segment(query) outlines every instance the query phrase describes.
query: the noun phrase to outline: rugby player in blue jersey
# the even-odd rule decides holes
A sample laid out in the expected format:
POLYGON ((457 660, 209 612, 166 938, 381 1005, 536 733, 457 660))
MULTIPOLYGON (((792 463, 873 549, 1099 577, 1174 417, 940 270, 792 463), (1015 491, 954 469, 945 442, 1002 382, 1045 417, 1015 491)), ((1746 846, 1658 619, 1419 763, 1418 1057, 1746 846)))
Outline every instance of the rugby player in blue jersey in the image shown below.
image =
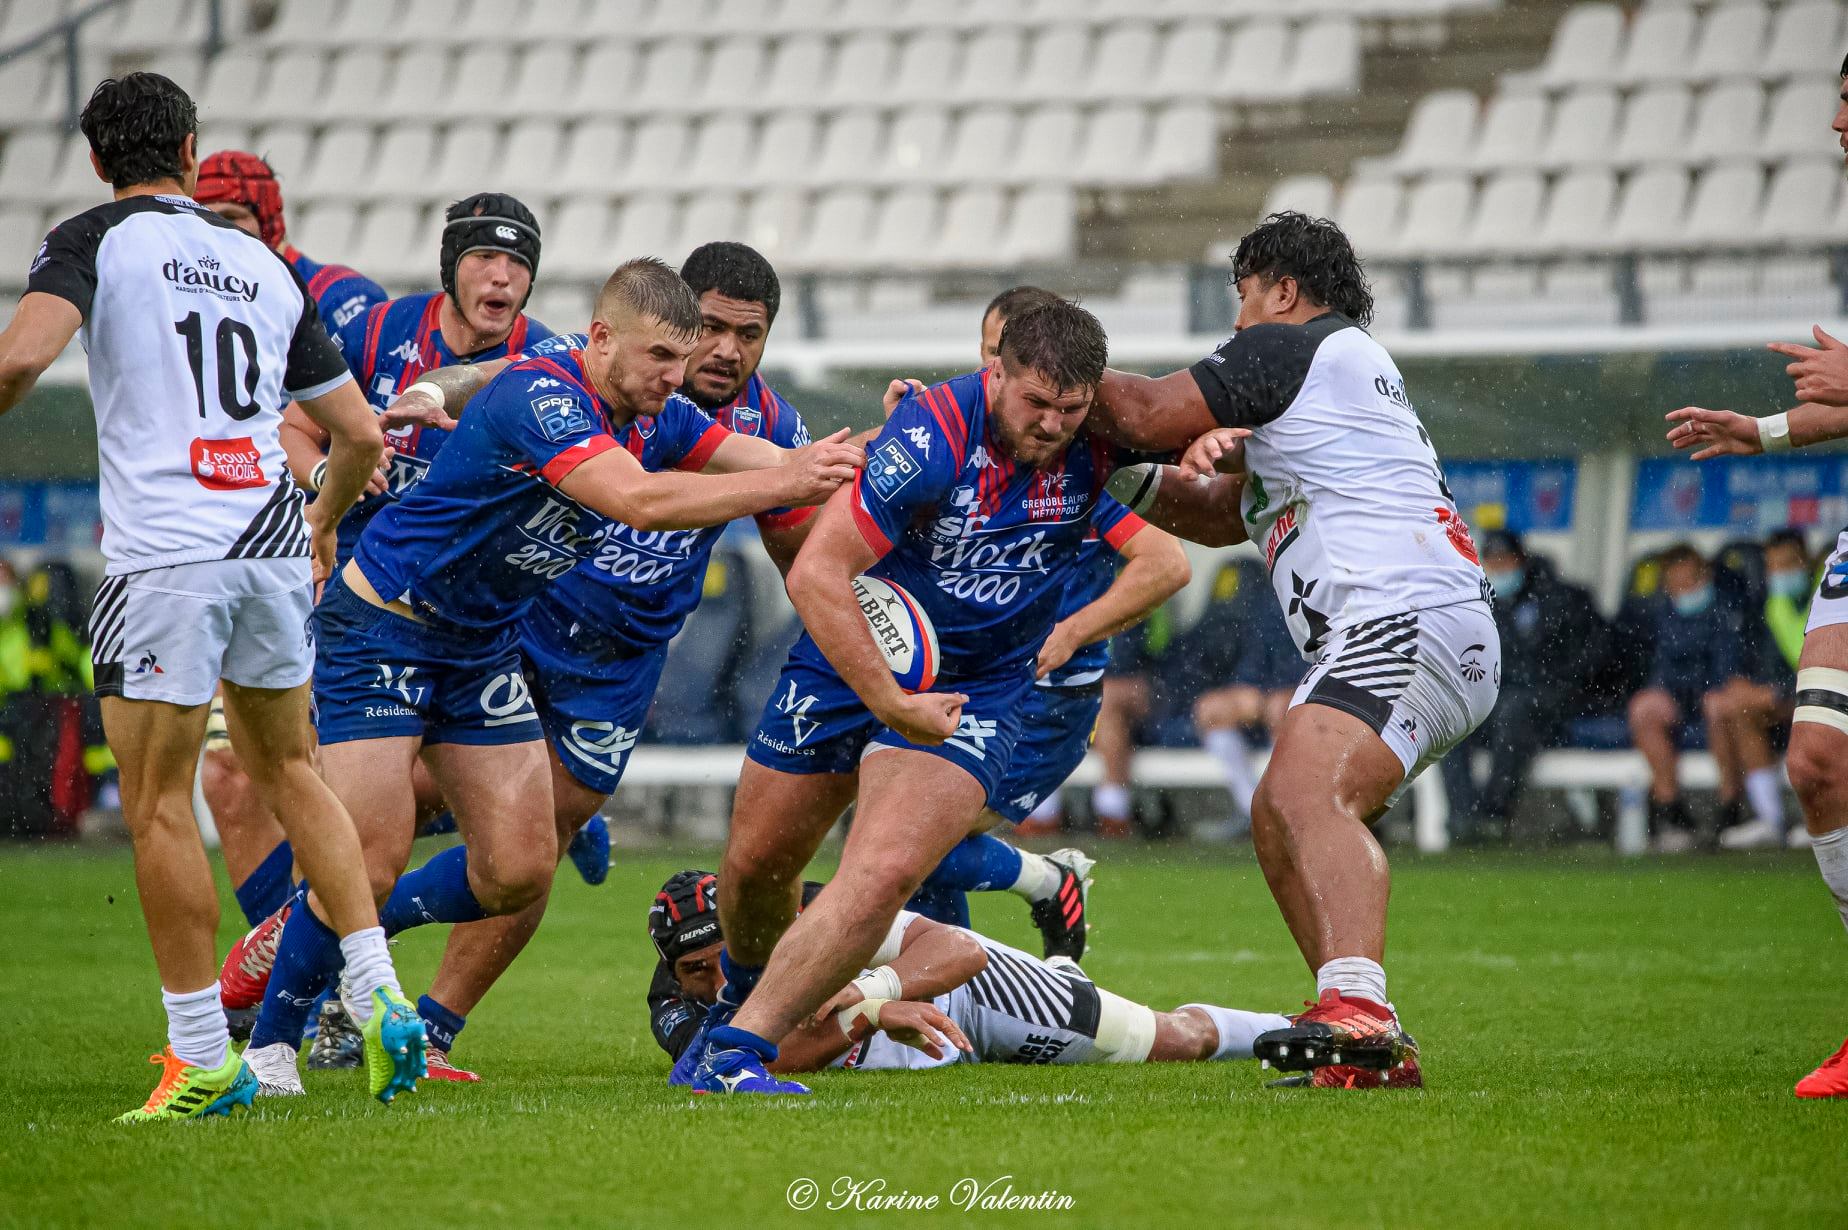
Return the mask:
MULTIPOLYGON (((838 437, 793 452, 727 430, 675 395, 702 327, 699 304, 678 274, 658 261, 638 258, 619 267, 603 288, 582 348, 516 360, 485 389, 422 479, 376 514, 317 609, 316 703, 324 775, 337 796, 351 800, 387 933, 428 922, 465 922, 523 910, 548 892, 557 856, 550 773, 542 730, 520 660, 520 622, 540 592, 602 549, 616 520, 642 532, 690 529, 824 499, 856 474, 861 452, 838 437), (450 806, 466 844, 404 876, 417 811, 410 770, 421 755, 450 806)), ((267 1093, 300 1092, 293 1054, 306 1008, 339 965, 313 896, 286 923, 247 1058, 267 1093)))
POLYGON ((907 396, 870 447, 864 474, 825 507, 788 577, 789 593, 805 625, 749 746, 720 879, 727 991, 675 1076, 703 1092, 806 1093, 804 1086, 768 1075, 780 1039, 864 967, 896 915, 932 868, 969 833, 1006 773, 1039 652, 1055 624, 1063 590, 1073 582, 1081 543, 1093 527, 1108 534, 1125 512, 1097 508, 1118 450, 1080 431, 1108 357, 1104 330, 1082 307, 1059 301, 1028 310, 1008 320, 995 366, 907 396), (940 691, 906 694, 895 681, 852 596, 852 578, 867 572, 908 589, 936 628, 941 658, 940 691), (794 909, 801 871, 849 801, 857 808, 838 874, 798 919, 794 909))

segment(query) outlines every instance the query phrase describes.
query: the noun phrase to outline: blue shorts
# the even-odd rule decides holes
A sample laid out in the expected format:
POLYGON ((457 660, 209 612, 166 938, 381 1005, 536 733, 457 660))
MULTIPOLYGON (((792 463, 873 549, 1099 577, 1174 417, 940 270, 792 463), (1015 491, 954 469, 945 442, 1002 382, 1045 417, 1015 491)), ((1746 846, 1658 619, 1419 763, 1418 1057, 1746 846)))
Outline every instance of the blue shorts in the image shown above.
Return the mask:
POLYGON ((606 796, 615 793, 651 706, 667 655, 666 643, 641 650, 607 640, 540 600, 530 609, 520 628, 520 649, 536 707, 547 738, 559 760, 573 778, 588 789, 606 796))
POLYGON ((318 646, 313 675, 316 728, 321 744, 405 736, 421 737, 425 743, 498 745, 540 740, 542 732, 521 665, 515 628, 485 630, 450 628, 414 620, 372 605, 350 593, 337 575, 329 581, 313 619, 318 646))
POLYGON ((945 759, 978 779, 991 805, 1013 754, 1029 692, 1034 691, 1030 664, 993 675, 939 680, 934 690, 961 692, 969 697, 957 732, 943 744, 928 747, 912 743, 877 721, 804 633, 792 649, 746 750, 751 758, 766 767, 791 774, 854 773, 867 749, 876 747, 918 750, 945 759))
POLYGON ((1033 687, 1025 700, 1012 761, 989 806, 1007 821, 1018 823, 1061 786, 1080 765, 1089 747, 1102 701, 1102 683, 1071 688, 1033 687))

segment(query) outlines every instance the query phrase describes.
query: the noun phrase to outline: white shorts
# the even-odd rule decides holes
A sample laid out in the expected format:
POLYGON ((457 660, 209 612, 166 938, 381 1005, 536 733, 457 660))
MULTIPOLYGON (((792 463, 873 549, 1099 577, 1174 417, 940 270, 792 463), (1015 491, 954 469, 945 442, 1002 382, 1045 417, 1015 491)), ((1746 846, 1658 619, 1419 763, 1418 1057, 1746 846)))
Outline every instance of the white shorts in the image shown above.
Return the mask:
POLYGON ((1498 698, 1501 671, 1501 646, 1492 611, 1484 602, 1467 602, 1370 620, 1331 633, 1328 644, 1294 694, 1292 705, 1319 702, 1365 720, 1398 757, 1406 773, 1388 803, 1396 802, 1421 771, 1435 763, 1486 719, 1498 698))
POLYGON ((193 562, 104 578, 96 597, 90 623, 96 694, 190 706, 210 702, 220 678, 247 687, 285 689, 307 684, 312 672, 315 645, 310 620, 314 602, 309 560, 303 558, 193 562))
POLYGON ((1810 606, 1806 628, 1806 634, 1823 627, 1848 624, 1848 530, 1844 530, 1839 537, 1834 551, 1827 560, 1816 592, 1810 606))

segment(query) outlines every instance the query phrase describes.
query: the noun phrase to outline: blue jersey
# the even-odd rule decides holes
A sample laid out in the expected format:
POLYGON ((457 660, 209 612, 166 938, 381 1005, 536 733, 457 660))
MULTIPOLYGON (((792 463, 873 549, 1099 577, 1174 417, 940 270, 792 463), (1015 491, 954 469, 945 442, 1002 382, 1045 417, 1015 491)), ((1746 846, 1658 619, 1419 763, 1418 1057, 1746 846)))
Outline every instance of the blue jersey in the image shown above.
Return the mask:
MULTIPOLYGON (((504 343, 459 357, 445 343, 440 327, 441 291, 403 297, 372 306, 364 318, 364 327, 357 325, 336 336, 349 366, 374 409, 382 410, 422 375, 440 367, 499 359, 520 352, 526 345, 551 335, 545 326, 521 314, 504 343)), ((337 530, 339 562, 348 558, 366 525, 388 501, 398 498, 423 478, 451 432, 413 425, 387 432, 384 442, 395 450, 387 493, 362 497, 342 520, 337 530)))
POLYGON ((684 398, 670 398, 661 414, 615 428, 608 408, 584 376, 580 352, 518 359, 474 397, 449 443, 420 482, 380 511, 362 535, 353 558, 377 593, 388 600, 404 598, 421 618, 453 626, 493 629, 516 623, 534 598, 603 544, 612 523, 558 491, 556 484, 583 462, 611 449, 626 448, 649 469, 668 469, 697 451, 714 449, 724 430, 684 398))
POLYGON ((905 398, 868 450, 868 463, 855 485, 851 510, 865 539, 883 557, 868 572, 903 586, 918 599, 936 629, 945 677, 976 675, 1028 665, 1062 611, 1067 590, 1079 585, 1080 546, 1092 529, 1110 536, 1129 513, 1121 504, 1098 502, 1119 455, 1115 447, 1081 430, 1061 458, 1038 470, 1016 463, 1002 447, 990 421, 985 372, 966 375, 905 398))
MULTIPOLYGON (((637 652, 670 641, 700 601, 711 553, 724 531, 724 524, 698 529, 642 531, 618 522, 593 556, 550 588, 541 600, 550 619, 594 626, 610 646, 637 652)), ((715 411, 712 418, 729 431, 764 437, 787 449, 808 444, 808 432, 796 410, 755 373, 736 399, 715 411)), ((815 511, 808 508, 771 510, 756 517, 760 526, 772 529, 798 524, 815 511)), ((693 470, 703 468, 723 434, 716 435, 705 445, 667 460, 667 464, 693 470)), ((561 335, 533 347, 529 353, 540 354, 560 345, 584 346, 583 335, 561 335)), ((692 405, 676 395, 669 404, 692 405)))
MULTIPOLYGON (((1112 584, 1116 575, 1115 550, 1146 525, 1142 519, 1106 494, 1098 501, 1098 507, 1112 523, 1112 528, 1102 536, 1093 531, 1079 547, 1079 559, 1072 583, 1064 590, 1056 620, 1062 621, 1101 596, 1112 584)), ((1107 638, 1080 647, 1066 663, 1039 682, 1042 687, 1075 687, 1093 684, 1101 680, 1109 661, 1109 642, 1107 638)))
POLYGON ((306 284, 309 294, 315 301, 323 323, 336 342, 344 347, 344 334, 351 325, 362 331, 365 315, 375 305, 390 298, 380 285, 349 267, 337 264, 324 264, 310 259, 292 245, 286 245, 280 254, 306 284))

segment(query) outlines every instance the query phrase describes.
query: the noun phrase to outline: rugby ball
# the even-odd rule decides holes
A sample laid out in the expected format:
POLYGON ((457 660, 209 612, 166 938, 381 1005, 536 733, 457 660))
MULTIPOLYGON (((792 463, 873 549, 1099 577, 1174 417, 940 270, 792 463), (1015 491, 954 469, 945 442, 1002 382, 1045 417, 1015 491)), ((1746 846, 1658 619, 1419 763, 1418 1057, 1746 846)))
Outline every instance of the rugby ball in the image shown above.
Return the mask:
POLYGON ((928 690, 936 683, 939 661, 939 646, 934 628, 919 602, 905 589, 889 581, 863 574, 853 581, 855 595, 874 639, 903 691, 914 693, 928 690))

